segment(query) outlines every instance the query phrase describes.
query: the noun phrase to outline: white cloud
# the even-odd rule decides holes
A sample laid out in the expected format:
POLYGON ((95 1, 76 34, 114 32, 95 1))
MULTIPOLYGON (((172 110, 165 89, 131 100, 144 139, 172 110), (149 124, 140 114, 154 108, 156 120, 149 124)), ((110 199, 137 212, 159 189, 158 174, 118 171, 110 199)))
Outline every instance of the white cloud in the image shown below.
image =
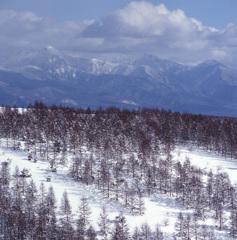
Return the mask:
POLYGON ((61 50, 79 56, 89 56, 93 57, 108 56, 112 57, 120 55, 132 54, 133 55, 147 53, 155 54, 159 57, 176 61, 186 64, 197 63, 209 59, 215 59, 227 64, 234 65, 237 59, 237 26, 233 24, 227 25, 225 29, 219 30, 212 27, 203 26, 201 22, 193 18, 188 18, 182 10, 169 11, 163 3, 156 6, 148 2, 132 2, 123 8, 109 13, 100 19, 96 20, 89 20, 81 22, 67 22, 60 24, 53 18, 45 18, 37 16, 33 13, 29 12, 0 11, 0 46, 4 47, 19 47, 23 46, 38 47, 43 47, 47 45, 52 45, 61 50))
POLYGON ((80 35, 81 38, 85 37, 94 38, 103 38, 105 44, 101 50, 120 53, 138 53, 147 52, 152 53, 164 58, 171 57, 181 62, 188 63, 189 59, 183 58, 180 56, 180 52, 185 51, 189 51, 194 58, 197 53, 200 57, 200 50, 205 51, 209 48, 210 39, 209 38, 216 29, 203 26, 201 22, 192 18, 188 18, 182 10, 169 11, 164 4, 155 6, 147 2, 133 2, 123 8, 109 14, 89 25, 80 35))
POLYGON ((28 12, 22 12, 18 13, 14 11, 2 10, 0 13, 0 47, 6 48, 7 47, 27 47, 27 46, 35 48, 39 47, 43 47, 47 45, 53 45, 57 47, 62 47, 63 50, 71 41, 75 42, 76 35, 84 29, 88 25, 92 23, 92 21, 86 21, 78 23, 72 22, 66 22, 62 24, 58 24, 55 18, 44 18, 36 16, 34 13, 28 12))

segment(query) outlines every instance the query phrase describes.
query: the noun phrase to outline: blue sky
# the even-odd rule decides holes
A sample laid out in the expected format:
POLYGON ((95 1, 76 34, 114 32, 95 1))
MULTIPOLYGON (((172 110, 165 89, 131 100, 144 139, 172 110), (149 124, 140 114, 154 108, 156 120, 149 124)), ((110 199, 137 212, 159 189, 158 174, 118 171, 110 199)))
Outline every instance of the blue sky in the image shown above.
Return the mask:
MULTIPOLYGON (((40 16, 52 16, 56 17, 58 21, 62 22, 67 21, 81 21, 87 19, 93 19, 102 17, 103 15, 107 13, 123 7, 132 1, 126 0, 57 0, 0 0, 0 9, 12 9, 18 11, 31 11, 40 16)), ((227 24, 232 23, 237 24, 237 0, 163 0, 165 1, 157 0, 147 1, 156 5, 164 3, 169 10, 182 9, 188 17, 192 17, 198 19, 205 25, 212 26, 218 28, 224 28, 227 24)))
POLYGON ((164 0, 136 1, 132 2, 127 0, 24 0, 0 0, 0 49, 29 47, 36 48, 52 45, 61 51, 74 56, 85 57, 98 57, 106 59, 122 58, 126 56, 132 56, 147 53, 184 64, 191 65, 210 59, 215 59, 233 67, 237 67, 237 0, 164 0))

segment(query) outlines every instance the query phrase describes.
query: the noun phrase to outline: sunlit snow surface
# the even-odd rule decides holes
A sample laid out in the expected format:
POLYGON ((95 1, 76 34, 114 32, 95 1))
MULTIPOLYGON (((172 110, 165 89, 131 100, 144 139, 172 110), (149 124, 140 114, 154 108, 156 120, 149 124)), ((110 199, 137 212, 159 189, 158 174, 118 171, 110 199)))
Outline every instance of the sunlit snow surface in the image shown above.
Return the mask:
POLYGON ((216 154, 210 152, 206 152, 206 151, 189 148, 180 147, 175 150, 174 155, 174 159, 178 159, 182 162, 188 157, 193 165, 197 166, 207 171, 212 170, 214 174, 218 171, 225 172, 227 172, 231 181, 232 184, 237 184, 237 159, 233 159, 221 157, 216 154))
MULTIPOLYGON (((27 153, 22 150, 14 150, 0 146, 0 161, 2 162, 11 159, 11 170, 13 174, 16 164, 21 171, 24 168, 30 169, 33 179, 38 187, 44 182, 47 190, 49 186, 53 186, 57 200, 57 205, 60 206, 60 202, 64 191, 67 191, 73 210, 74 219, 76 219, 78 212, 78 206, 82 197, 86 197, 92 210, 91 222, 98 231, 98 217, 102 206, 105 205, 109 213, 109 217, 112 221, 119 213, 123 213, 127 220, 129 226, 131 230, 136 226, 140 226, 142 223, 146 223, 150 224, 153 230, 157 224, 159 225, 164 234, 165 239, 174 239, 173 234, 175 231, 174 224, 177 219, 177 215, 181 210, 184 214, 189 212, 185 208, 178 204, 176 200, 168 195, 160 194, 144 197, 146 211, 143 216, 133 215, 115 202, 111 202, 98 191, 95 186, 87 186, 79 182, 76 182, 67 175, 68 169, 67 167, 58 166, 57 173, 52 173, 49 167, 49 163, 44 159, 39 159, 36 163, 28 160, 27 153), (46 176, 51 176, 51 182, 46 181, 46 176)), ((214 173, 217 171, 225 171, 228 173, 233 184, 237 182, 237 161, 229 159, 225 159, 214 154, 199 150, 193 150, 183 147, 178 147, 173 153, 173 157, 174 161, 180 160, 182 162, 188 157, 193 165, 195 165, 207 170, 212 169, 214 173)), ((217 240, 225 240, 229 238, 227 233, 215 230, 217 240)), ((207 220, 205 224, 209 225, 209 224, 213 225, 212 221, 207 220)), ((58 215, 60 213, 58 207, 58 215)))

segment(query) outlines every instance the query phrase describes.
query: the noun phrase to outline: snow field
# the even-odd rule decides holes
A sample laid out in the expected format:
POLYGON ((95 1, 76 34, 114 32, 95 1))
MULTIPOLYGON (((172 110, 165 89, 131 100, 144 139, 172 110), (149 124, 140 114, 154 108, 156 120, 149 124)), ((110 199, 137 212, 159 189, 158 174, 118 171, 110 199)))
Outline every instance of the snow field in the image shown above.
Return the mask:
MULTIPOLYGON (((74 219, 76 219, 81 198, 86 197, 92 212, 90 219, 93 226, 98 230, 98 219, 102 206, 106 206, 111 222, 113 221, 115 217, 121 213, 123 213, 127 220, 129 226, 131 230, 144 223, 148 223, 154 231, 156 225, 158 224, 163 232, 165 239, 173 239, 173 234, 175 230, 174 226, 180 211, 182 211, 184 215, 190 212, 183 207, 173 198, 168 195, 162 194, 158 194, 150 196, 146 195, 144 199, 146 209, 145 214, 141 216, 132 214, 115 202, 112 202, 96 189, 96 186, 92 185, 87 186, 84 184, 73 180, 67 175, 68 167, 58 166, 56 173, 51 172, 48 162, 42 158, 38 159, 37 163, 28 160, 27 153, 21 150, 15 150, 8 148, 0 147, 0 161, 2 162, 11 159, 11 173, 13 174, 15 167, 18 166, 20 171, 24 168, 29 169, 33 179, 38 189, 41 183, 44 183, 47 190, 51 186, 53 187, 57 201, 58 210, 56 214, 60 215, 59 205, 64 191, 67 191, 72 208, 74 219), (51 176, 51 182, 46 181, 46 176, 51 176)), ((229 174, 231 182, 236 184, 237 180, 237 162, 230 159, 224 159, 212 153, 208 153, 201 150, 191 150, 188 148, 178 146, 173 152, 173 159, 176 160, 185 161, 187 156, 190 160, 192 165, 195 165, 207 171, 211 169, 215 172, 218 170, 225 171, 229 174)), ((229 239, 224 231, 215 230, 217 236, 217 240, 229 239)), ((213 221, 206 219, 205 224, 212 226, 214 225, 213 221)))

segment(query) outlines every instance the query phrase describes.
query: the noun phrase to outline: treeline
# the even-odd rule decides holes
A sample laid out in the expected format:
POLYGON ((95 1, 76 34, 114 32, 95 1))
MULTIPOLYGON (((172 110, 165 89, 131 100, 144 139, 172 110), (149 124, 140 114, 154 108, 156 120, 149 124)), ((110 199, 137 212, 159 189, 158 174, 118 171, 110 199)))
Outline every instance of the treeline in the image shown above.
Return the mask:
POLYGON ((0 132, 1 136, 8 139, 11 138, 15 141, 24 139, 29 143, 34 143, 38 144, 43 143, 51 144, 53 142, 60 145, 61 150, 65 146, 70 145, 75 151, 84 144, 92 150, 102 150, 107 152, 112 151, 127 153, 135 150, 141 154, 150 156, 157 151, 157 146, 161 143, 167 145, 172 148, 175 143, 178 144, 192 143, 196 146, 204 148, 209 151, 213 151, 226 157, 237 158, 237 119, 233 118, 208 116, 174 112, 156 109, 121 110, 115 107, 111 107, 104 110, 100 108, 97 110, 86 109, 88 110, 54 106, 48 107, 41 102, 37 102, 19 113, 17 108, 12 108, 3 106, 0 115, 0 132))

